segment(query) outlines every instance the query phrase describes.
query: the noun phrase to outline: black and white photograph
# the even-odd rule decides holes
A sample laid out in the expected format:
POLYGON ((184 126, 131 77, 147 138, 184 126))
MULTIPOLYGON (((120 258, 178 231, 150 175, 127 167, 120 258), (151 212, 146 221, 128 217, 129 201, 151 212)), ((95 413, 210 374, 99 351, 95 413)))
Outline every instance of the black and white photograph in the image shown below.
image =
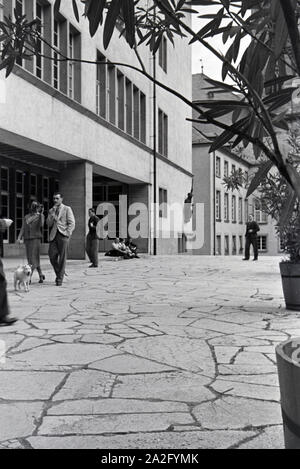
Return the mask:
POLYGON ((201 465, 201 450, 300 449, 300 0, 0 0, 0 449, 61 450, 97 450, 97 465, 177 464, 201 465))

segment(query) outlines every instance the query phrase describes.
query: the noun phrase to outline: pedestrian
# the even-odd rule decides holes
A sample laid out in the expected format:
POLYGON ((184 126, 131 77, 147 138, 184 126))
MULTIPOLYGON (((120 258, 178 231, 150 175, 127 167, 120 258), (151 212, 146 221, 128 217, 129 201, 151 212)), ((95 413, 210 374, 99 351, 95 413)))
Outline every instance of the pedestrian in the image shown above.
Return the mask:
MULTIPOLYGON (((3 263, 0 257, 0 326, 7 326, 11 325, 17 321, 17 319, 10 316, 10 312, 7 295, 7 284, 4 272, 3 263)), ((0 230, 2 233, 11 225, 12 221, 8 219, 0 219, 0 230)))
POLYGON ((250 249, 251 245, 253 246, 254 256, 253 262, 258 260, 258 251, 257 234, 260 230, 259 226, 254 220, 252 215, 250 215, 248 221, 246 225, 246 231, 245 238, 246 236, 245 252, 245 256, 242 260, 249 260, 250 256, 250 249))
POLYGON ((89 210, 89 218, 88 225, 89 231, 86 238, 86 251, 91 263, 90 268, 94 268, 98 267, 98 259, 99 243, 99 239, 97 235, 96 229, 99 219, 96 215, 95 209, 91 208, 89 210))
POLYGON ((71 207, 67 206, 63 204, 63 197, 61 193, 56 193, 53 198, 54 204, 53 208, 50 209, 48 214, 47 223, 50 229, 49 242, 50 240, 49 249, 49 258, 56 275, 56 285, 60 286, 62 285, 65 273, 65 268, 67 257, 67 251, 70 238, 75 228, 75 219, 71 207))
POLYGON ((43 214, 43 206, 34 200, 31 204, 30 211, 24 218, 22 226, 17 241, 19 243, 21 243, 23 238, 25 244, 27 260, 32 269, 32 274, 36 268, 39 275, 39 283, 43 283, 45 277, 42 272, 40 262, 40 249, 42 238, 43 233, 43 229, 45 218, 43 214))

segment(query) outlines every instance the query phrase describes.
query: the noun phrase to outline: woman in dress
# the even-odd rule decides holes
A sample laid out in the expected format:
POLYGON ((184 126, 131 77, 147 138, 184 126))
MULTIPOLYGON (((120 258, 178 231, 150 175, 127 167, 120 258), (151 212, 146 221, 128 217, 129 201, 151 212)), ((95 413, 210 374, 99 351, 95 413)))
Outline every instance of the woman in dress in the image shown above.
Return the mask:
POLYGON ((39 275, 39 283, 43 283, 45 277, 42 272, 40 264, 40 247, 42 239, 42 231, 44 224, 43 206, 42 206, 37 202, 33 201, 31 205, 30 213, 25 216, 23 222, 22 227, 20 233, 18 237, 18 241, 20 244, 23 238, 24 240, 26 251, 27 259, 32 268, 32 274, 36 268, 39 275))

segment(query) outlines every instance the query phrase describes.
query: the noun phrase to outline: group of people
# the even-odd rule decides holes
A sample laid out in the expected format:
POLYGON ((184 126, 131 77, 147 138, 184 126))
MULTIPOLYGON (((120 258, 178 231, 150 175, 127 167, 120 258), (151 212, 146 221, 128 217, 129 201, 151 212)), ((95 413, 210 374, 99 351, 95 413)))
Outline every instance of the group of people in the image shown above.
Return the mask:
POLYGON ((126 259, 139 258, 138 254, 137 253, 137 246, 133 243, 131 238, 128 238, 126 241, 122 238, 115 238, 115 239, 112 243, 112 249, 107 252, 106 252, 105 256, 115 257, 118 259, 126 259))
MULTIPOLYGON (((57 286, 61 286, 64 278, 69 240, 75 228, 75 219, 71 207, 64 205, 62 193, 55 193, 53 199, 54 205, 49 211, 46 222, 50 230, 49 237, 49 258, 56 275, 55 282, 57 286)), ((39 277, 39 282, 43 283, 45 279, 41 269, 40 258, 40 249, 43 236, 43 229, 45 221, 43 205, 37 202, 32 202, 29 213, 24 218, 18 238, 18 243, 24 242, 26 250, 27 261, 31 266, 32 273, 37 270, 39 277)), ((17 319, 10 316, 10 313, 7 296, 6 283, 2 260, 0 258, 0 325, 12 325, 17 319)), ((4 232, 9 227, 8 220, 0 219, 0 231, 4 232)))
MULTIPOLYGON (((49 210, 46 221, 44 215, 44 209, 43 205, 36 201, 32 202, 29 212, 24 218, 20 232, 17 241, 20 245, 24 241, 26 252, 27 261, 31 268, 32 275, 36 269, 39 276, 39 283, 44 283, 45 277, 41 269, 40 254, 40 250, 43 237, 43 230, 45 221, 49 228, 49 249, 48 253, 50 262, 54 270, 56 277, 55 282, 57 286, 61 286, 64 280, 68 246, 70 238, 75 228, 75 218, 71 207, 63 204, 63 197, 61 193, 56 193, 53 197, 53 207, 49 210)), ((90 207, 89 211, 88 232, 86 239, 86 251, 91 263, 90 267, 98 267, 99 238, 97 232, 97 225, 99 220, 94 209, 90 207)), ((6 281, 2 261, 0 256, 0 325, 12 325, 17 319, 10 316, 6 286, 6 281)), ((137 251, 137 247, 130 238, 125 242, 120 238, 116 238, 112 244, 112 249, 106 255, 125 259, 138 258, 137 251)), ((2 233, 9 227, 12 222, 5 219, 0 219, 0 233, 2 233)))
MULTIPOLYGON (((55 281, 57 286, 61 286, 64 278, 67 255, 67 251, 69 240, 75 228, 75 219, 71 207, 64 205, 62 194, 56 193, 53 198, 54 205, 49 211, 46 222, 50 230, 49 237, 49 259, 56 275, 55 281)), ((25 244, 27 260, 32 269, 32 273, 37 270, 39 277, 39 283, 43 283, 45 277, 41 270, 40 259, 40 249, 43 236, 43 229, 45 221, 43 205, 35 201, 31 205, 29 213, 24 218, 17 242, 25 244)))

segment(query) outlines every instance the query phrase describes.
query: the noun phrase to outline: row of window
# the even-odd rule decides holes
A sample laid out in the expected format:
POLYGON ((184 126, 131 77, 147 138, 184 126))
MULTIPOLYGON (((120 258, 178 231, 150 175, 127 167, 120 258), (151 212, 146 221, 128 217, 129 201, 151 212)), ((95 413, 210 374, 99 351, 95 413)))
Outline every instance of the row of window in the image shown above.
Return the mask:
MULTIPOLYGON (((215 171, 216 177, 221 178, 222 176, 221 162, 221 158, 218 156, 216 156, 215 165, 215 171)), ((225 160, 224 159, 223 168, 223 177, 228 177, 230 173, 229 172, 229 161, 225 160)), ((234 173, 237 169, 235 164, 232 164, 231 167, 231 173, 234 173)), ((246 179, 247 178, 248 172, 246 170, 245 174, 246 179)))
MULTIPOLYGON (((41 56, 35 57, 32 62, 25 62, 21 59, 17 60, 18 65, 24 66, 32 73, 72 99, 81 102, 81 64, 76 60, 81 58, 81 36, 79 31, 60 14, 54 17, 51 4, 43 0, 14 0, 14 5, 19 14, 35 17, 39 20, 39 28, 43 35, 53 46, 52 48, 40 40, 36 46, 41 56), (61 60, 60 52, 73 60, 66 62, 61 60), (43 55, 52 56, 52 61, 44 60, 43 55)), ((141 142, 146 144, 146 96, 119 70, 114 65, 98 63, 96 73, 96 97, 95 110, 98 115, 141 142)), ((168 157, 168 117, 162 110, 158 108, 158 152, 164 156, 168 157)), ((167 72, 167 41, 164 37, 158 52, 158 61, 163 70, 167 72)), ((96 62, 107 62, 106 58, 97 50, 96 62)))
MULTIPOLYGON (((0 216, 6 218, 12 218, 14 222, 13 226, 5 233, 3 238, 7 242, 15 242, 21 229, 24 216, 29 207, 30 203, 35 200, 39 200, 44 206, 46 216, 49 209, 50 197, 50 178, 32 173, 25 173, 24 171, 11 169, 4 166, 0 168, 0 216), (38 178, 41 182, 41 187, 38 186, 38 178)), ((48 229, 45 224, 44 231, 44 242, 48 242, 48 229)), ((57 191, 59 186, 57 180, 55 180, 53 191, 57 191)))
POLYGON ((217 221, 222 221, 227 222, 231 221, 233 223, 243 223, 247 221, 249 215, 252 215, 257 223, 268 223, 267 214, 263 211, 261 202, 257 198, 254 202, 254 204, 249 204, 247 199, 243 201, 242 197, 237 197, 233 193, 231 196, 231 207, 229 201, 229 193, 224 193, 224 202, 222 199, 221 191, 217 190, 216 192, 215 209, 216 212, 215 215, 217 221))
MULTIPOLYGON (((230 243, 230 235, 224 235, 224 245, 222 250, 222 236, 217 234, 216 239, 216 255, 232 255, 243 254, 244 250, 244 236, 240 235, 239 236, 233 235, 231 237, 231 246, 230 243)), ((267 244, 267 235, 262 235, 257 238, 259 252, 267 252, 268 249, 267 244)))

